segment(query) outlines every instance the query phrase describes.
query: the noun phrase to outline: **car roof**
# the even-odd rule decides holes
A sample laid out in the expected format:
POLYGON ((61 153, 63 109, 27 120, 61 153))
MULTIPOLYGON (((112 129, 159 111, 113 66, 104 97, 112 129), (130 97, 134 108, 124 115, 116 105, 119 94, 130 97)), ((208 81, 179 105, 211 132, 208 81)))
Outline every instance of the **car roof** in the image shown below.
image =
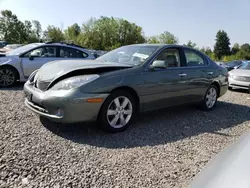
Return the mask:
POLYGON ((173 44, 157 44, 159 43, 155 44, 144 43, 142 44, 136 44, 126 45, 129 46, 152 46, 161 48, 164 47, 179 47, 193 50, 198 51, 200 50, 197 50, 191 47, 183 45, 173 44))
POLYGON ((81 50, 82 51, 90 53, 90 52, 91 51, 86 48, 78 45, 65 43, 56 42, 54 43, 51 42, 47 43, 32 43, 35 44, 43 46, 60 46, 72 48, 81 50))

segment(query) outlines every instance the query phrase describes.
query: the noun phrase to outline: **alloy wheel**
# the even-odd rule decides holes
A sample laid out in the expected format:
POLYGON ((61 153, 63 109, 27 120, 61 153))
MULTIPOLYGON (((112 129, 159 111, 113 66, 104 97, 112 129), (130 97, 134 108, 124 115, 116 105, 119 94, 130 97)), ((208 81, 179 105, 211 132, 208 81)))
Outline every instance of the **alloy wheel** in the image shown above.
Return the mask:
POLYGON ((211 87, 208 91, 206 95, 206 104, 209 109, 213 107, 215 105, 217 98, 217 92, 215 88, 213 87, 211 87))
POLYGON ((8 69, 0 69, 0 86, 10 86, 14 84, 15 80, 15 75, 13 71, 8 69))
POLYGON ((130 100, 127 97, 123 96, 118 96, 120 97, 116 97, 110 104, 107 111, 107 120, 111 127, 116 128, 120 128, 125 126, 130 120, 132 116, 133 112, 132 104, 130 100))

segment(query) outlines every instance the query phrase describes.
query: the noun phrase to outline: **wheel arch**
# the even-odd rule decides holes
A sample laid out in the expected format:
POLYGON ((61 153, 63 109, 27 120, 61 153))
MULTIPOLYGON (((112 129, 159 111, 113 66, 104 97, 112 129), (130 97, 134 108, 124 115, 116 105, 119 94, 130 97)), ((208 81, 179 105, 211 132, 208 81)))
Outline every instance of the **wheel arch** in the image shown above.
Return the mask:
POLYGON ((135 89, 129 86, 120 86, 112 90, 111 91, 110 93, 120 90, 125 90, 129 92, 134 98, 137 106, 137 110, 139 110, 140 106, 140 99, 138 94, 135 89))
POLYGON ((215 82, 214 80, 210 86, 215 85, 217 87, 218 91, 217 90, 218 93, 217 94, 219 98, 220 94, 220 87, 221 87, 218 81, 215 80, 215 82))

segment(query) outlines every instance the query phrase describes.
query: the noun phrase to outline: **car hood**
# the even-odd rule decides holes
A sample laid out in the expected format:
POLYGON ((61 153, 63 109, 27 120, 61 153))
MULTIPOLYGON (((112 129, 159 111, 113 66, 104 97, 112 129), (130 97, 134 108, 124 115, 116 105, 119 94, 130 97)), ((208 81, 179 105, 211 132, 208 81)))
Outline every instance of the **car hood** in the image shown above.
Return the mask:
POLYGON ((8 64, 11 60, 16 58, 18 57, 11 56, 7 56, 4 54, 0 53, 0 65, 8 64))
POLYGON ((94 60, 62 60, 60 61, 54 61, 46 64, 41 67, 38 71, 36 78, 37 80, 46 82, 54 80, 62 76, 72 72, 75 71, 89 69, 111 68, 129 68, 135 66, 131 64, 126 64, 111 62, 105 62, 94 60))
POLYGON ((230 70, 230 74, 236 76, 241 76, 250 77, 250 70, 242 69, 235 69, 231 71, 230 70))
POLYGON ((234 143, 217 155, 214 160, 211 161, 201 173, 197 175, 189 188, 237 188, 250 188, 250 170, 249 172, 250 166, 250 134, 247 133, 244 135, 234 143))

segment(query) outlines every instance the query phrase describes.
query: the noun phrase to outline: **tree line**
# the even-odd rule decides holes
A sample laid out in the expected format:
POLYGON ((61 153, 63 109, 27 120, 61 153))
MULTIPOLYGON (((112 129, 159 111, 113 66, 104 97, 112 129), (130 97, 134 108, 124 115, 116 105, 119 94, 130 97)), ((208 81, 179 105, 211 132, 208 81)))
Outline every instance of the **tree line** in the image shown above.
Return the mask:
MULTIPOLYGON (((159 35, 147 37, 144 35, 142 27, 123 19, 118 18, 101 16, 100 18, 91 18, 86 22, 84 22, 81 26, 76 23, 64 29, 60 27, 49 25, 43 32, 41 23, 37 20, 31 20, 33 21, 26 20, 23 22, 18 19, 18 17, 9 10, 2 10, 0 16, 0 40, 4 40, 10 43, 15 43, 26 44, 36 42, 43 42, 50 41, 54 42, 63 41, 69 41, 87 48, 99 50, 106 50, 108 51, 124 45, 140 43, 156 43, 179 44, 179 39, 172 33, 165 31, 159 35)), ((223 30, 219 30, 216 35, 214 49, 207 47, 198 48, 196 44, 190 40, 185 45, 199 50, 211 57, 213 60, 217 60, 227 61, 243 59, 250 59, 250 44, 247 43, 240 45, 236 42, 230 49, 230 39, 227 33, 223 30)))

